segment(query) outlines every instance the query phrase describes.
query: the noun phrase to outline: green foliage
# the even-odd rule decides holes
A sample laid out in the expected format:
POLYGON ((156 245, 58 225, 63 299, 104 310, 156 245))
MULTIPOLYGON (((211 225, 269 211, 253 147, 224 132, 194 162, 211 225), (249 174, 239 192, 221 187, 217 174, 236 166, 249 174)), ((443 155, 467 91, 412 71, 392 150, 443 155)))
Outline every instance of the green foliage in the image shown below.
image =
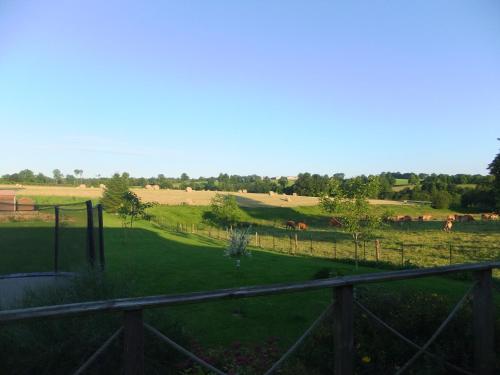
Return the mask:
POLYGON ((496 203, 497 208, 500 209, 500 153, 498 153, 492 162, 489 164, 488 168, 490 172, 491 175, 494 176, 493 187, 494 185, 494 192, 496 203))
POLYGON ((448 209, 452 200, 452 196, 446 191, 435 191, 432 195, 431 199, 432 203, 432 207, 436 208, 437 209, 448 209))
POLYGON ((237 203, 235 196, 231 195, 221 194, 216 194, 211 201, 211 209, 212 219, 217 222, 222 224, 229 225, 233 225, 237 223, 241 218, 243 214, 237 203))
POLYGON ((361 178, 355 178, 350 180, 346 183, 342 184, 337 179, 331 179, 329 189, 330 195, 321 197, 320 202, 324 210, 330 213, 335 214, 342 224, 342 230, 351 235, 355 243, 355 259, 358 260, 358 248, 360 239, 365 239, 381 224, 381 218, 370 209, 368 198, 379 190, 379 182, 377 178, 371 177, 366 182, 361 178))
POLYGON ((138 218, 148 219, 149 217, 145 210, 157 204, 153 203, 143 203, 137 195, 131 191, 127 191, 123 196, 122 203, 118 210, 119 215, 123 218, 124 223, 129 222, 131 228, 133 226, 133 222, 138 218))
POLYGON ((119 209, 124 203, 125 196, 128 191, 128 185, 126 176, 121 176, 116 173, 108 182, 101 201, 105 210, 111 213, 117 213, 119 209))

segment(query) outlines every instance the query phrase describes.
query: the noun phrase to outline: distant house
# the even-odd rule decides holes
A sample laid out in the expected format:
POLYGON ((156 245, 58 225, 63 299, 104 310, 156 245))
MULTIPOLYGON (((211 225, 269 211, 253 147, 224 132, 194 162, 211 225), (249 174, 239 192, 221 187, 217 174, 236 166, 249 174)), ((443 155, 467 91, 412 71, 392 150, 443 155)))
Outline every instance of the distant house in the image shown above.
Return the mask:
POLYGON ((12 190, 0 190, 0 211, 15 211, 16 209, 16 191, 12 190))
POLYGON ((294 181, 298 180, 298 176, 287 176, 287 180, 290 181, 294 181))

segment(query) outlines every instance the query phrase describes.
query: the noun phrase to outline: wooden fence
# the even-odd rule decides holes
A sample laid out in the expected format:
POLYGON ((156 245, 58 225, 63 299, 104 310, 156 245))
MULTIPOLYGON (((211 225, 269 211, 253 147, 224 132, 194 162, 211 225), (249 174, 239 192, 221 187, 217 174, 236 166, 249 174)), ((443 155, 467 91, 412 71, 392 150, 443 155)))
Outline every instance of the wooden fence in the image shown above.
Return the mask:
POLYGON ((376 273, 294 283, 247 287, 176 295, 165 295, 69 304, 13 310, 0 311, 0 326, 35 319, 59 318, 110 313, 123 313, 123 325, 91 356, 79 368, 74 374, 80 374, 90 367, 93 362, 103 354, 113 341, 122 335, 123 345, 123 367, 125 375, 139 375, 144 373, 144 331, 149 332, 202 366, 217 374, 224 374, 222 370, 217 369, 170 339, 158 330, 143 321, 143 311, 147 309, 231 299, 237 299, 307 291, 327 288, 332 289, 333 297, 332 304, 282 357, 265 375, 274 373, 323 317, 333 310, 333 325, 335 374, 350 375, 354 373, 354 359, 356 348, 354 344, 353 321, 353 309, 357 306, 362 309, 372 318, 416 350, 415 355, 395 373, 402 374, 423 354, 440 362, 457 372, 466 374, 493 375, 495 364, 495 317, 493 295, 492 270, 500 267, 500 262, 482 263, 376 273), (449 315, 424 345, 418 345, 385 323, 354 297, 353 288, 358 285, 454 274, 463 272, 474 272, 475 282, 453 309, 449 315), (442 359, 429 351, 429 347, 452 319, 470 296, 473 301, 473 318, 474 370, 463 369, 442 359))
MULTIPOLYGON (((392 242, 374 239, 361 241, 356 254, 353 241, 348 239, 341 239, 334 236, 326 238, 322 237, 324 233, 269 230, 256 229, 250 233, 251 237, 250 245, 256 247, 283 254, 321 257, 333 259, 342 259, 359 260, 390 263, 403 268, 409 265, 431 267, 471 262, 494 261, 500 260, 500 247, 482 246, 477 243, 417 243, 392 242)), ((151 220, 165 230, 176 232, 196 234, 223 241, 229 238, 230 228, 225 228, 189 223, 178 223, 174 224, 161 218, 155 218, 151 220)))

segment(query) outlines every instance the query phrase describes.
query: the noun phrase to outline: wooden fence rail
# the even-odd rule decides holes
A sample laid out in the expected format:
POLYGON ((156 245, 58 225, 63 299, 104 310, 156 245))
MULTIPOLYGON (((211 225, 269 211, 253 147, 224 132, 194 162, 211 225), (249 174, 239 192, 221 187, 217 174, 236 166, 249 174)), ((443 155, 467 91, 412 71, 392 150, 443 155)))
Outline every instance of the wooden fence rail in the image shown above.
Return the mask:
MULTIPOLYGON (((333 293, 334 335, 335 374, 349 375, 353 374, 355 349, 353 331, 354 286, 370 283, 376 283, 444 275, 462 272, 474 272, 476 283, 472 289, 473 301, 473 325, 475 374, 480 375, 491 375, 494 370, 494 308, 492 290, 492 270, 500 267, 500 262, 468 264, 422 269, 417 269, 348 276, 336 278, 293 283, 236 288, 176 295, 164 295, 79 303, 12 310, 0 311, 0 325, 35 319, 90 315, 101 313, 120 312, 124 314, 123 327, 123 359, 124 373, 128 375, 144 374, 144 332, 143 311, 147 309, 229 299, 236 299, 306 291, 327 288, 331 288, 333 293)), ((421 347, 420 352, 425 353, 428 347, 421 347)))

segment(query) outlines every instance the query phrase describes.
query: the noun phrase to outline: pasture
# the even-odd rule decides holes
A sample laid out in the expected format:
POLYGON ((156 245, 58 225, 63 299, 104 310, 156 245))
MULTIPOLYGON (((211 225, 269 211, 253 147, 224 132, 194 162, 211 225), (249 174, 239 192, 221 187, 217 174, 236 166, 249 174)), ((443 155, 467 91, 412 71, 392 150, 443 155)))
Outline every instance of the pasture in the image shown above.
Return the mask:
MULTIPOLYGON (((245 193, 231 192, 201 191, 189 191, 168 189, 158 190, 152 190, 136 187, 131 189, 135 193, 145 202, 156 202, 163 205, 171 205, 208 206, 214 196, 218 193, 227 194, 231 194, 235 196, 240 206, 245 207, 289 207, 316 206, 319 202, 317 197, 301 196, 286 196, 278 194, 245 193)), ((42 199, 41 203, 49 203, 48 199, 59 203, 69 200, 79 201, 87 199, 99 199, 102 195, 104 189, 95 187, 86 187, 86 188, 62 186, 46 186, 26 185, 18 189, 18 195, 23 196, 32 197, 38 200, 42 199)), ((396 201, 371 200, 371 204, 400 205, 403 203, 396 201)), ((0 189, 5 188, 15 188, 11 185, 0 185, 0 189)))

